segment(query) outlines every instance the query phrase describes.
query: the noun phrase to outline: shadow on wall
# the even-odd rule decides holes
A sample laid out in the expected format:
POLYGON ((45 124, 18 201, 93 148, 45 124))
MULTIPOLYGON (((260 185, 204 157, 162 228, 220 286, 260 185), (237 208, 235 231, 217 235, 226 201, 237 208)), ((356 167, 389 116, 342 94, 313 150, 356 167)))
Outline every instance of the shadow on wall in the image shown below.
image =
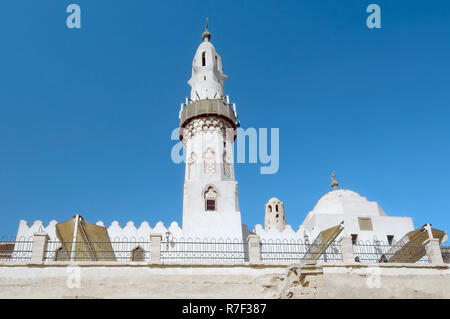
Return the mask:
POLYGON ((249 230, 246 224, 242 224, 242 234, 243 242, 247 242, 247 237, 250 235, 255 235, 255 233, 249 230))

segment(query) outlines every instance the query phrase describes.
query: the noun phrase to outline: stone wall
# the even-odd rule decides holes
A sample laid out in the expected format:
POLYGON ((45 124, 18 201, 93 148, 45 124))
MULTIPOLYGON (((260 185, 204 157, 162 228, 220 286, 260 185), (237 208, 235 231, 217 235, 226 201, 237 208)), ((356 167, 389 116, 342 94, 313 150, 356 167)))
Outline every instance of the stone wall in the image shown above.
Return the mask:
POLYGON ((450 247, 441 247, 441 252, 443 259, 444 263, 446 263, 450 264, 450 247))
POLYGON ((450 298, 450 265, 376 264, 372 265, 356 264, 303 264, 287 266, 238 264, 232 265, 203 264, 193 265, 170 265, 139 263, 125 263, 83 262, 77 263, 47 262, 43 265, 18 264, 6 263, 0 264, 0 298, 192 298, 319 298, 450 298))

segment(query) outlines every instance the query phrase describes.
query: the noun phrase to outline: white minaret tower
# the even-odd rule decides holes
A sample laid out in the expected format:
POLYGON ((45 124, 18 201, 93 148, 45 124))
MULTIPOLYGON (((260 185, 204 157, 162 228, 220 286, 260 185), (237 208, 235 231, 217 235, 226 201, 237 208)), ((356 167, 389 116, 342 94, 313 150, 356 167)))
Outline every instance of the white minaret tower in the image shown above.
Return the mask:
POLYGON ((237 117, 234 104, 230 104, 228 97, 224 96, 223 85, 227 77, 223 72, 221 58, 210 41, 211 37, 206 25, 205 31, 202 35, 203 41, 198 48, 193 61, 192 76, 188 83, 192 87, 190 99, 183 103, 180 113, 180 139, 185 145, 186 163, 183 205, 183 234, 185 238, 212 239, 237 239, 242 241, 242 231, 241 218, 238 200, 237 182, 235 181, 233 159, 233 144, 236 137, 236 121, 237 117))

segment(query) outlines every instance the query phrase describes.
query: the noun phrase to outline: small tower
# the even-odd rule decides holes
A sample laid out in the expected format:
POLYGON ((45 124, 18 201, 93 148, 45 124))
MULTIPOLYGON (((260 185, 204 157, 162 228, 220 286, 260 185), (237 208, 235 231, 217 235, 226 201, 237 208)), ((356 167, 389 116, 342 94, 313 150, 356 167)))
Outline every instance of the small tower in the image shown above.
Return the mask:
POLYGON ((275 198, 271 198, 265 205, 265 230, 267 231, 270 229, 275 228, 279 230, 280 232, 284 230, 286 224, 286 220, 284 207, 284 203, 279 200, 280 199, 275 198))
POLYGON ((228 96, 225 100, 223 86, 227 76, 223 74, 221 58, 210 41, 211 35, 206 27, 202 35, 203 42, 199 46, 194 57, 192 69, 192 75, 188 83, 191 87, 191 98, 184 103, 180 112, 180 140, 184 143, 186 158, 186 164, 183 203, 183 233, 184 237, 193 239, 226 238, 242 240, 242 230, 241 217, 238 200, 238 192, 234 174, 233 153, 233 144, 236 137, 236 121, 237 117, 234 105, 228 102, 228 96))

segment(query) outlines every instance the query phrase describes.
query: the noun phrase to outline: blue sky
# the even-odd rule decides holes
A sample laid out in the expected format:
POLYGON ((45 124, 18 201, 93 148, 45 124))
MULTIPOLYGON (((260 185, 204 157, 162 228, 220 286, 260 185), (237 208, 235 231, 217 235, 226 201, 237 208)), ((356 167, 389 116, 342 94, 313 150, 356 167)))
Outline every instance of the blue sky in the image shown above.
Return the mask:
POLYGON ((178 125, 179 105, 190 92, 188 84, 194 52, 201 41, 205 18, 209 17, 212 42, 222 57, 227 80, 225 89, 237 106, 242 128, 280 128, 280 169, 276 175, 260 175, 260 164, 238 164, 236 169, 243 222, 251 227, 264 221, 264 203, 274 195, 285 202, 287 222, 297 229, 319 198, 330 190, 330 173, 335 170, 341 187, 353 190, 380 204, 388 215, 413 217, 416 228, 429 221, 439 229, 450 230, 450 126, 450 4, 449 0, 421 1, 339 0, 303 1, 196 1, 17 0, 4 2, 0 11, 0 235, 15 235, 19 220, 65 221, 77 212, 92 222, 101 220, 108 225, 115 219, 123 225, 131 219, 137 225, 146 220, 153 226, 161 219, 167 226, 172 220, 181 223, 184 166, 171 161, 170 151, 175 142, 170 140, 171 131, 178 125), (66 7, 71 3, 80 4, 82 11, 82 29, 73 31, 66 27, 66 7), (372 2, 381 6, 382 29, 371 30, 366 27, 366 8, 372 2))

